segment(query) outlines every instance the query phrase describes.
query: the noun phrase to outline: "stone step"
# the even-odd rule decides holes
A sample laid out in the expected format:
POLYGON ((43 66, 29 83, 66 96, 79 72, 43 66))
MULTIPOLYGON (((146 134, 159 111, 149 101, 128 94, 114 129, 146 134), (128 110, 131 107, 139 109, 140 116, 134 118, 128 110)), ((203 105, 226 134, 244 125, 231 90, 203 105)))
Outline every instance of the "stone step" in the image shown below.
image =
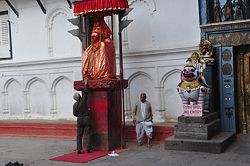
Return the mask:
POLYGON ((216 153, 220 153, 224 152, 229 145, 236 139, 236 134, 232 132, 222 132, 217 135, 213 137, 209 140, 205 140, 189 139, 180 139, 176 138, 173 136, 165 139, 165 150, 170 150, 189 151, 201 152, 216 153))
POLYGON ((175 138, 186 139, 192 139, 207 140, 214 136, 218 134, 220 130, 220 120, 218 119, 215 120, 207 124, 189 123, 188 124, 184 123, 177 123, 179 124, 175 125, 175 129, 174 134, 175 138))
POLYGON ((0 123, 0 135, 17 136, 23 136, 42 137, 60 138, 75 139, 76 137, 76 126, 75 122, 64 124, 65 123, 60 124, 54 123, 31 123, 25 122, 17 123, 3 122, 5 123, 0 123))
MULTIPOLYGON (((74 121, 67 122, 61 121, 42 121, 28 120, 24 121, 18 120, 18 122, 8 121, 0 122, 0 135, 15 136, 41 137, 56 138, 76 139, 76 122, 74 121)), ((153 141, 155 142, 164 143, 166 138, 172 136, 174 132, 174 125, 169 125, 171 126, 153 126, 154 131, 153 134, 153 141)), ((136 141, 135 126, 131 125, 126 125, 124 129, 124 137, 125 141, 136 141)))
POLYGON ((197 123, 206 124, 211 122, 217 119, 218 119, 218 114, 217 112, 214 112, 206 114, 204 116, 200 117, 195 117, 179 116, 178 118, 178 122, 181 123, 197 123))

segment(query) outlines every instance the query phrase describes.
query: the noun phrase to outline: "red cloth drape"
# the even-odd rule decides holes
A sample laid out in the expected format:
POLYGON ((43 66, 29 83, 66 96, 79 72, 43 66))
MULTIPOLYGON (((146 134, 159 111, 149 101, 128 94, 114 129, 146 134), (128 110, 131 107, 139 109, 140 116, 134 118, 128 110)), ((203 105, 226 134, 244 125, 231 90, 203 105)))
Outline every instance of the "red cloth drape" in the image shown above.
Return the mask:
POLYGON ((128 8, 128 1, 126 0, 82 0, 84 1, 76 2, 74 4, 74 13, 75 15, 84 14, 92 13, 102 11, 109 11, 114 10, 114 11, 118 10, 122 10, 128 8))

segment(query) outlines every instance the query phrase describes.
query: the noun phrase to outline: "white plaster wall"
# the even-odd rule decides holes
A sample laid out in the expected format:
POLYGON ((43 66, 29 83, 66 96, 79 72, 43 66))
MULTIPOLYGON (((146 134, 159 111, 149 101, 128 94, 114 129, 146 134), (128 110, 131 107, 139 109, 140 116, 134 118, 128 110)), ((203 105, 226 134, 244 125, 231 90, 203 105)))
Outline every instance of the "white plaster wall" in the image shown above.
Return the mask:
POLYGON ((163 86, 162 96, 164 96, 163 100, 164 105, 163 109, 166 110, 165 117, 165 118, 174 119, 178 116, 182 114, 182 103, 178 93, 177 94, 176 88, 177 86, 175 85, 179 84, 180 80, 180 71, 178 70, 173 70, 168 73, 164 81, 163 86))
POLYGON ((66 20, 73 17, 73 13, 66 1, 56 0, 45 1, 44 5, 47 11, 46 14, 43 13, 36 1, 29 0, 12 1, 19 13, 19 19, 14 13, 6 4, 4 1, 0 1, 0 11, 8 10, 11 24, 13 51, 13 59, 9 60, 0 61, 0 67, 1 111, 1 119, 62 119, 75 120, 72 114, 72 110, 73 100, 72 96, 74 92, 73 85, 73 81, 81 79, 81 45, 80 40, 70 35, 67 31, 76 28, 66 20))
POLYGON ((129 89, 125 90, 126 103, 125 108, 127 117, 127 121, 131 121, 131 113, 134 104, 138 99, 140 92, 147 92, 148 100, 152 103, 154 114, 154 121, 157 122, 176 121, 177 117, 182 114, 182 104, 177 92, 176 87, 180 80, 180 72, 185 63, 185 60, 190 56, 192 52, 197 50, 200 39, 199 19, 198 4, 197 0, 184 1, 180 0, 129 0, 130 7, 134 8, 127 17, 128 20, 134 20, 123 33, 124 54, 124 72, 125 78, 129 80, 129 89))
POLYGON ((1 65, 0 69, 1 73, 0 79, 1 97, 1 119, 17 119, 15 118, 24 119, 60 119, 75 120, 72 114, 72 108, 73 102, 72 96, 74 93, 73 85, 73 81, 81 79, 81 69, 80 62, 79 58, 72 58, 65 60, 59 59, 52 61, 40 61, 36 64, 30 63, 15 63, 15 69, 11 64, 7 64, 1 65))
POLYGON ((49 113, 49 108, 47 103, 49 103, 48 100, 48 88, 47 88, 45 83, 41 80, 37 80, 33 82, 32 82, 29 88, 30 104, 30 110, 31 114, 37 115, 38 117, 40 116, 42 117, 47 115, 48 117, 49 113))
POLYGON ((69 117, 73 118, 72 117, 72 104, 74 101, 72 97, 72 92, 73 94, 72 87, 72 81, 66 78, 62 78, 62 80, 58 81, 55 86, 56 98, 56 110, 58 110, 58 112, 57 113, 59 117, 63 119, 67 119, 69 117), (65 97, 60 97, 60 96, 64 96, 65 97))
MULTIPOLYGON (((32 119, 36 118, 45 119, 68 119, 75 120, 72 114, 73 95, 73 81, 81 79, 81 45, 77 37, 73 37, 66 31, 76 28, 66 20, 73 17, 73 13, 66 1, 58 0, 44 0, 47 13, 43 14, 38 4, 32 0, 14 0, 14 4, 17 8, 19 13, 19 19, 4 2, 0 0, 0 10, 9 10, 12 29, 13 59, 11 60, 0 61, 0 95, 1 105, 0 109, 1 119, 32 119)), ((153 105, 154 122, 164 122, 170 120, 175 120, 182 112, 182 108, 181 101, 176 90, 176 87, 180 80, 180 72, 184 65, 186 59, 190 56, 192 52, 197 50, 200 38, 198 6, 198 0, 192 0, 186 1, 180 0, 129 0, 130 7, 135 8, 126 18, 135 20, 123 31, 124 72, 124 76, 129 82, 129 86, 125 91, 125 102, 126 120, 130 122, 132 109, 141 92, 146 92, 149 100, 153 105)))
POLYGON ((18 117, 22 115, 24 109, 23 100, 22 90, 21 86, 17 81, 13 80, 12 80, 10 84, 9 84, 7 88, 8 94, 8 104, 9 112, 11 116, 15 116, 18 117))
POLYGON ((134 20, 128 27, 126 30, 128 32, 127 37, 129 50, 155 50, 179 48, 196 46, 199 41, 200 35, 199 25, 199 21, 198 0, 192 0, 186 1, 180 0, 129 0, 130 7, 134 9, 130 13, 127 18, 128 19, 134 20))
POLYGON ((69 57, 78 56, 81 51, 81 45, 78 39, 71 36, 67 31, 76 28, 66 20, 73 17, 72 9, 69 9, 68 1, 62 1, 58 0, 50 1, 49 0, 45 1, 46 14, 43 13, 36 1, 26 0, 18 0, 14 1, 15 6, 19 13, 19 18, 15 15, 13 11, 7 6, 5 2, 1 1, 0 10, 4 10, 8 9, 10 15, 10 19, 12 28, 13 60, 10 62, 17 62, 39 60, 43 60, 69 57))

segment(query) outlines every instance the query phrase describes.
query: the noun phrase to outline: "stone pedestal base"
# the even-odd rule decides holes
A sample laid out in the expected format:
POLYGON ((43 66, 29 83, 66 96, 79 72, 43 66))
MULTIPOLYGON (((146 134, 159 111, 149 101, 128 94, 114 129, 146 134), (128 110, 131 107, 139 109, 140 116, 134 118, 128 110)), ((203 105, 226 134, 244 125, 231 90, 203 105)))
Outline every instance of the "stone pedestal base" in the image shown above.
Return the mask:
MULTIPOLYGON (((89 80, 88 83, 89 92, 88 101, 88 106, 91 110, 91 144, 94 150, 112 150, 121 147, 121 140, 122 114, 121 88, 121 84, 119 80, 89 80)), ((79 91, 82 91, 84 88, 82 81, 74 81, 74 88, 79 91)), ((127 81, 123 81, 123 88, 127 88, 127 81)))
POLYGON ((190 139, 207 140, 218 134, 220 130, 220 120, 218 119, 218 115, 215 111, 215 113, 211 113, 207 115, 205 115, 201 117, 188 117, 182 116, 178 118, 178 122, 179 122, 175 127, 175 132, 174 134, 175 138, 184 139, 190 139))
POLYGON ((228 146, 232 143, 235 138, 235 134, 230 132, 220 132, 220 121, 218 118, 218 112, 214 112, 208 114, 201 117, 188 117, 182 116, 178 117, 178 123, 175 127, 174 132, 174 136, 170 137, 165 140, 165 150, 180 150, 193 151, 202 152, 219 153, 223 152, 226 148, 228 146))
POLYGON ((220 153, 224 152, 227 147, 235 140, 236 136, 234 133, 230 132, 222 132, 217 135, 209 140, 205 140, 189 139, 178 139, 173 136, 165 140, 165 150, 171 150, 190 151, 201 152, 216 153, 220 153))

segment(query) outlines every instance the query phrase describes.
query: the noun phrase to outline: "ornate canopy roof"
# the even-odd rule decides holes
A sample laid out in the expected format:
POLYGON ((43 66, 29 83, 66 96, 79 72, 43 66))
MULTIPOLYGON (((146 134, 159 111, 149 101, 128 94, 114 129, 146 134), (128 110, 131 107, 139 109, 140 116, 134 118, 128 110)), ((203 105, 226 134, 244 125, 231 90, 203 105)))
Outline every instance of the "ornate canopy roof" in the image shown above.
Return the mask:
POLYGON ((126 0, 81 0, 83 1, 75 2, 74 3, 74 14, 77 15, 83 14, 83 15, 100 12, 116 12, 120 10, 124 10, 129 7, 128 5, 128 1, 126 0))

